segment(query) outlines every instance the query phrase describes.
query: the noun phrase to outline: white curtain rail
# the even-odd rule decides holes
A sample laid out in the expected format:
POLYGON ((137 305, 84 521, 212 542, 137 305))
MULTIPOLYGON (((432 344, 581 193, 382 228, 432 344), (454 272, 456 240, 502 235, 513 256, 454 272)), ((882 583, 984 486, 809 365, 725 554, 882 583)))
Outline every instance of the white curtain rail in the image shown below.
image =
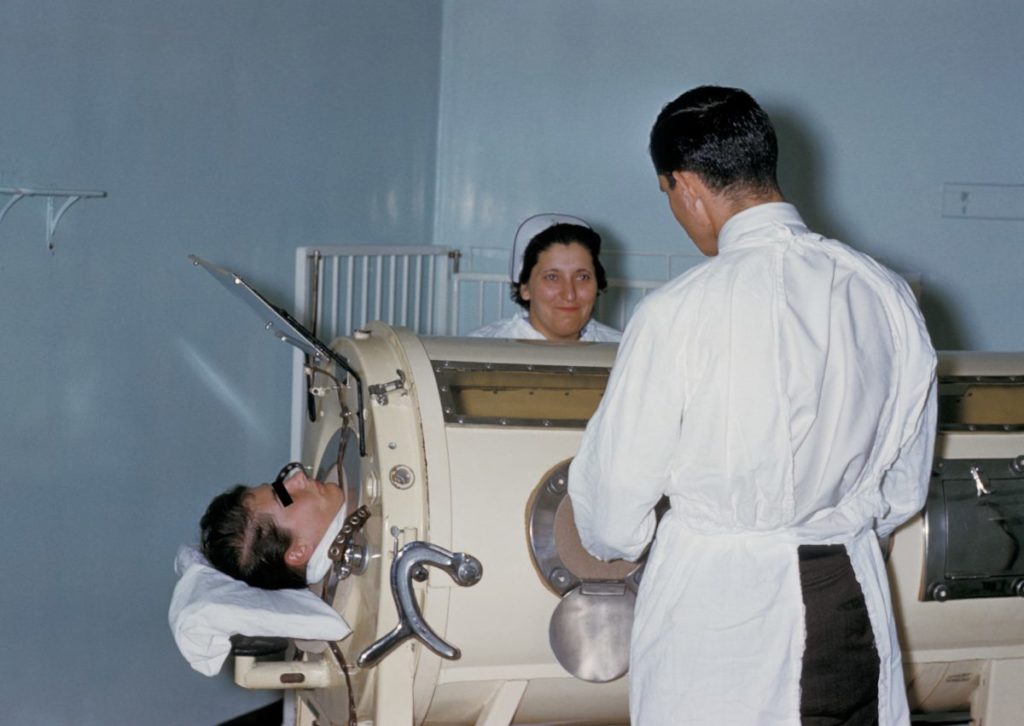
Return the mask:
POLYGON ((107 192, 94 190, 38 189, 11 187, 0 187, 0 194, 10 196, 10 200, 0 210, 0 224, 6 215, 15 204, 25 197, 46 197, 47 201, 46 216, 46 240, 48 249, 53 250, 53 236, 62 217, 73 204, 84 198, 102 198, 107 196, 107 192), (64 199, 63 203, 57 208, 54 203, 54 199, 64 199))

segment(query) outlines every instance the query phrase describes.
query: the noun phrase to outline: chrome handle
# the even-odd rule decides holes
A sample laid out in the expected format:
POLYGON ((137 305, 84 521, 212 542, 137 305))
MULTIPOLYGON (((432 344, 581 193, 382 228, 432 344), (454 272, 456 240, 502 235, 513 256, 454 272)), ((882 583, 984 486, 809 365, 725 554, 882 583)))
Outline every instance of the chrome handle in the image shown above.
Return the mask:
POLYGON ((437 635, 425 621, 414 596, 412 583, 414 579, 423 581, 427 565, 443 570, 460 586, 470 586, 476 584, 482 576, 482 565, 478 559, 466 553, 454 553, 427 542, 415 541, 407 544, 397 554, 391 566, 390 579, 392 594, 398 613, 399 622, 393 630, 364 649, 358 657, 357 662, 360 667, 368 668, 375 665, 392 650, 410 637, 414 637, 443 658, 454 660, 461 657, 461 651, 437 635))

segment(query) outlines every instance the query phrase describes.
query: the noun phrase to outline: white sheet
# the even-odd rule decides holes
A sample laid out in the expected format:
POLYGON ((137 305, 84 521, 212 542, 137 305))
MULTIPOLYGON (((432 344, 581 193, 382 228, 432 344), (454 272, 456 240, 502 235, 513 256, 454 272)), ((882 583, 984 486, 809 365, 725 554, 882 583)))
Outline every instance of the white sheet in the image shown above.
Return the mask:
POLYGON ((168 614, 170 627, 179 650, 193 668, 204 675, 213 676, 219 672, 231 649, 230 636, 237 634, 252 636, 274 636, 305 640, 340 640, 350 633, 351 629, 341 616, 309 590, 264 590, 251 587, 212 568, 196 547, 184 546, 179 549, 174 568, 179 577, 173 593, 168 614))

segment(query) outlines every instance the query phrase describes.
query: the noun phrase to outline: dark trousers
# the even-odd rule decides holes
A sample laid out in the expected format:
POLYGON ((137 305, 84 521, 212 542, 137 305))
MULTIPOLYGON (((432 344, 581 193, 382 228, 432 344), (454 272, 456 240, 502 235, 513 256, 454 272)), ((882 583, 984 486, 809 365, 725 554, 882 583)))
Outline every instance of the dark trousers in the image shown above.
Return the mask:
POLYGON ((798 548, 801 584, 806 614, 806 641, 801 680, 801 723, 809 726, 866 726, 878 723, 878 683, 880 664, 864 597, 845 547, 841 545, 803 545, 798 548))

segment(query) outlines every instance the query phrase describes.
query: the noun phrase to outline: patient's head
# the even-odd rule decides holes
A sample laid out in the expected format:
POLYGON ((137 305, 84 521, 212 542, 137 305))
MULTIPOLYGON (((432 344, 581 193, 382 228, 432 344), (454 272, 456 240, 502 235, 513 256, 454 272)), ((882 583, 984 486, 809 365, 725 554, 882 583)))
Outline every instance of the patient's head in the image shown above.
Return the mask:
POLYGON ((254 487, 238 486, 217 496, 210 504, 200 523, 203 554, 217 569, 252 586, 268 589, 297 588, 306 586, 305 566, 344 502, 344 494, 338 486, 319 482, 307 476, 301 467, 285 468, 274 483, 254 487))

